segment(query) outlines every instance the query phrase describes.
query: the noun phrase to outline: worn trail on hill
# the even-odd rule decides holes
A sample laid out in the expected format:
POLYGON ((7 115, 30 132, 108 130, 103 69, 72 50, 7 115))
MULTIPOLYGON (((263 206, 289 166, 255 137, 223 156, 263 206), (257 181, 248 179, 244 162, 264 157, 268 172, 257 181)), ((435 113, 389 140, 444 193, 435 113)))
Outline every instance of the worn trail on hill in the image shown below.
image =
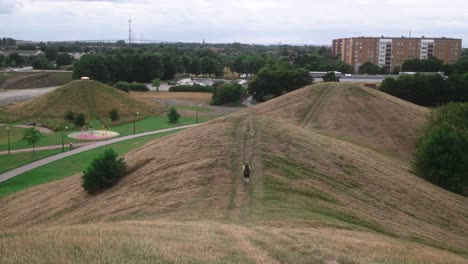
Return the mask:
POLYGON ((335 92, 335 87, 331 86, 330 86, 325 89, 322 89, 320 94, 316 98, 311 105, 309 110, 305 116, 304 117, 300 124, 303 128, 309 124, 315 120, 320 112, 324 107, 330 96, 332 94, 335 92))

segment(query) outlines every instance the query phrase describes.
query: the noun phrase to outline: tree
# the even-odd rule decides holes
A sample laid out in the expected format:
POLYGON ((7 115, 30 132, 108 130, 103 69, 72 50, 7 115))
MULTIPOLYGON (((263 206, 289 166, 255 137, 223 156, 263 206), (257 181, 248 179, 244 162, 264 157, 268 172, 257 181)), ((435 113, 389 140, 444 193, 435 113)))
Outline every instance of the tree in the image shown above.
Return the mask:
POLYGON ((41 139, 42 135, 39 130, 34 127, 30 127, 32 128, 27 128, 24 132, 23 140, 27 141, 28 144, 33 146, 33 156, 35 152, 35 144, 41 139))
POLYGON ((75 116, 74 123, 77 127, 81 128, 82 127, 86 124, 86 118, 85 114, 81 113, 75 116))
POLYGON ((65 53, 61 53, 57 56, 56 61, 57 65, 61 66, 66 65, 71 65, 72 63, 72 58, 69 54, 65 53))
POLYGON ((176 123, 181 116, 174 107, 171 107, 167 115, 169 119, 169 122, 172 123, 176 123))
POLYGON ((80 79, 81 77, 86 76, 94 80, 97 80, 103 82, 107 82, 109 78, 109 75, 105 64, 100 56, 89 54, 82 56, 79 61, 74 64, 72 77, 75 79, 80 79))
POLYGON ((119 109, 116 108, 112 109, 109 113, 109 118, 110 118, 112 122, 114 122, 118 120, 119 120, 120 117, 119 116, 118 110, 119 109))
POLYGON ((367 62, 365 63, 359 67, 359 73, 362 74, 377 74, 382 73, 382 68, 376 65, 371 62, 367 62))
POLYGON ((265 101, 272 98, 308 85, 312 83, 313 79, 309 77, 309 72, 303 68, 293 69, 288 63, 282 64, 266 65, 260 69, 258 73, 249 84, 248 91, 258 101, 265 101))
POLYGON ((401 67, 401 71, 406 72, 436 72, 443 71, 444 69, 443 65, 443 61, 434 57, 426 59, 421 60, 417 59, 405 60, 402 65, 401 67))
POLYGON ((56 47, 48 47, 45 52, 45 57, 50 61, 55 61, 58 55, 58 51, 56 47))
POLYGON ((34 69, 50 69, 51 67, 51 66, 45 56, 41 54, 35 57, 32 62, 32 65, 34 69))
POLYGON ((118 154, 112 149, 110 148, 105 150, 103 154, 100 155, 95 159, 92 162, 84 172, 83 171, 84 175, 82 177, 82 188, 90 194, 106 189, 110 187, 116 183, 126 174, 127 170, 127 165, 123 159, 124 158, 118 158, 118 154))
POLYGON ((468 196, 468 135, 466 132, 468 128, 468 103, 451 103, 441 107, 431 114, 428 126, 418 144, 415 156, 414 169, 417 174, 431 182, 449 190, 463 195, 468 196))
POLYGON ((322 76, 323 81, 326 82, 339 82, 339 78, 337 77, 336 76, 334 72, 332 71, 329 72, 322 76))
POLYGON ((240 84, 236 83, 224 83, 219 85, 218 86, 217 84, 213 90, 212 101, 211 103, 214 105, 221 105, 225 104, 238 102, 243 94, 245 94, 245 90, 244 89, 240 84))
POLYGON ((156 90, 159 91, 160 83, 160 79, 158 78, 156 78, 151 81, 153 87, 156 87, 156 90))
POLYGON ((11 64, 14 60, 14 65, 17 66, 22 65, 25 61, 25 59, 17 53, 16 52, 9 55, 10 62, 11 64))

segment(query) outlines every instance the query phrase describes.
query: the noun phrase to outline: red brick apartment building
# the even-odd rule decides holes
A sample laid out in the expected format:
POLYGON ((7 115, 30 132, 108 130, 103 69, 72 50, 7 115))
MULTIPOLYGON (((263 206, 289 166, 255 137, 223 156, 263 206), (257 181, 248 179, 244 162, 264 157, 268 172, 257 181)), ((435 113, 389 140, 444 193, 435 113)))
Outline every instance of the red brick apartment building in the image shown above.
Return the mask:
POLYGON ((332 51, 333 55, 341 54, 341 60, 346 63, 351 64, 356 71, 362 64, 369 61, 377 65, 391 69, 402 64, 405 60, 418 58, 419 59, 426 59, 430 57, 435 57, 442 60, 446 64, 451 64, 457 62, 460 58, 462 50, 462 40, 450 38, 407 38, 405 37, 397 38, 358 37, 354 38, 334 39, 332 45, 332 51))

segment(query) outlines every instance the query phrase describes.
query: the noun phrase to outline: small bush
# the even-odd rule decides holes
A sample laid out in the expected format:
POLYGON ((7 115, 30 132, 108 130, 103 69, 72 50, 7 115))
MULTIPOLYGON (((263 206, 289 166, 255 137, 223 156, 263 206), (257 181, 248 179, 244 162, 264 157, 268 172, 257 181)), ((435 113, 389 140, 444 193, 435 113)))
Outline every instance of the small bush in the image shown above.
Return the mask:
POLYGON ((149 89, 145 84, 133 82, 134 83, 123 82, 125 81, 120 81, 115 84, 114 87, 118 89, 128 93, 130 91, 140 91, 142 92, 149 91, 149 89))
POLYGON ((77 114, 73 113, 75 112, 69 111, 65 114, 64 119, 66 120, 72 123, 73 123, 75 119, 75 115, 77 114))
POLYGON ((130 90, 129 83, 122 81, 116 83, 115 82, 114 87, 122 91, 129 93, 130 90))
POLYGON ((86 123, 86 118, 85 114, 81 113, 76 115, 74 121, 73 121, 76 126, 80 128, 84 126, 86 123))
POLYGON ((169 122, 172 123, 176 123, 180 117, 181 116, 174 107, 171 107, 167 115, 169 119, 169 122))
POLYGON ((119 115, 118 110, 119 109, 116 108, 112 109, 109 113, 109 118, 110 118, 112 122, 114 122, 118 120, 119 120, 120 116, 119 115))
POLYGON ((123 159, 118 157, 117 153, 111 148, 105 150, 103 154, 102 154, 92 161, 92 162, 84 172, 84 174, 82 177, 82 187, 89 193, 95 193, 102 190, 106 189, 110 187, 116 183, 126 174, 127 170, 127 165, 123 159))
POLYGON ((331 71, 322 76, 323 83, 324 82, 339 82, 339 78, 337 77, 333 71, 331 71))
POLYGON ((169 88, 169 92, 205 92, 210 93, 213 91, 213 87, 211 86, 193 85, 182 85, 178 86, 173 86, 169 88))

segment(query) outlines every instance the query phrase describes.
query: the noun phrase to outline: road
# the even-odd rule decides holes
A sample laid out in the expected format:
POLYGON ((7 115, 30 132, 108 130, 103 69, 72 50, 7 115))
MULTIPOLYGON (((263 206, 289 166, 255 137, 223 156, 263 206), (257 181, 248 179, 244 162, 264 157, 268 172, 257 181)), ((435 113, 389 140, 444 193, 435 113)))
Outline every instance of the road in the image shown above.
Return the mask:
POLYGON ((99 142, 69 151, 62 153, 33 162, 17 168, 2 174, 0 174, 0 183, 23 173, 47 164, 64 158, 70 156, 86 151, 118 142, 124 141, 130 139, 161 133, 182 129, 193 127, 200 124, 192 124, 188 125, 170 128, 153 131, 126 136, 99 142))
POLYGON ((51 91, 52 91, 62 86, 56 86, 52 87, 39 88, 25 89, 16 89, 6 90, 0 89, 0 105, 4 105, 13 103, 17 103, 31 99, 31 98, 39 96, 51 91))

